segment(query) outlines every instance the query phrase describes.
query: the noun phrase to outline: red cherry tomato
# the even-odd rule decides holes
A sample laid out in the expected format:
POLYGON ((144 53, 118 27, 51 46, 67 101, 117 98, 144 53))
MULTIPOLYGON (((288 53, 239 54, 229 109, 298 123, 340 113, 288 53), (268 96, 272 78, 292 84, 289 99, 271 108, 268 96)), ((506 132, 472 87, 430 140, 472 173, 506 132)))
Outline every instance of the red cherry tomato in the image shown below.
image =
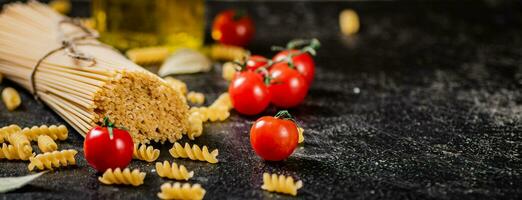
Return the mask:
POLYGON ((116 128, 112 128, 113 135, 111 140, 109 131, 109 127, 96 126, 87 133, 84 142, 84 156, 88 163, 99 172, 103 172, 110 168, 114 169, 117 168, 125 168, 129 164, 132 159, 134 144, 131 137, 127 131, 116 128))
POLYGON ((249 43, 253 36, 255 31, 253 22, 251 18, 243 12, 239 12, 234 10, 226 10, 221 12, 215 17, 212 28, 212 38, 217 41, 223 44, 230 45, 241 46, 245 46, 249 43))
POLYGON ((296 55, 292 57, 292 61, 297 70, 303 75, 306 81, 309 86, 312 84, 314 78, 315 70, 315 65, 314 61, 312 57, 309 53, 302 53, 298 50, 283 50, 277 54, 273 57, 273 61, 276 62, 287 59, 290 53, 291 54, 296 55))
POLYGON ((254 71, 259 68, 262 67, 266 66, 268 63, 268 59, 262 56, 258 55, 253 55, 249 57, 246 63, 246 68, 249 70, 254 71))
POLYGON ((295 107, 303 101, 307 94, 308 90, 308 86, 304 77, 295 70, 289 67, 287 63, 275 63, 269 71, 270 76, 272 80, 269 89, 271 97, 271 102, 275 105, 279 107, 286 108, 295 107))
POLYGON ((253 115, 258 114, 265 110, 268 106, 270 102, 270 96, 268 88, 265 85, 262 76, 252 71, 245 71, 236 74, 230 84, 228 90, 234 109, 240 113, 248 115, 253 115))
POLYGON ((298 130, 296 125, 293 121, 269 116, 265 116, 258 119, 251 128, 250 133, 250 140, 252 147, 256 153, 258 155, 265 160, 276 161, 283 160, 289 157, 295 149, 298 143, 298 130))

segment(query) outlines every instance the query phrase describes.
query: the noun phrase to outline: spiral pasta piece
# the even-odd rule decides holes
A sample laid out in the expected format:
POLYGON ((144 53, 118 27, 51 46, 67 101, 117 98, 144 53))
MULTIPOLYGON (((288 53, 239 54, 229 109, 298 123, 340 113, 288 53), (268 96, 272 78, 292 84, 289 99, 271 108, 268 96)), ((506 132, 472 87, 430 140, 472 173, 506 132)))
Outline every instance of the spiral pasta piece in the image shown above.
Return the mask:
POLYGON ((151 162, 155 161, 159 156, 160 154, 160 150, 156 149, 155 150, 152 146, 148 146, 144 144, 139 145, 134 143, 133 158, 144 161, 151 162))
POLYGON ((186 83, 183 82, 183 81, 176 79, 172 77, 167 77, 163 79, 173 88, 182 94, 183 96, 187 94, 188 91, 186 83))
POLYGON ((230 97, 229 93, 228 92, 224 92, 226 93, 223 93, 212 103, 210 107, 224 106, 227 110, 231 110, 233 107, 230 97))
POLYGON ((218 154, 218 150, 216 149, 211 152, 210 153, 207 147, 208 146, 203 146, 202 150, 198 145, 194 144, 192 147, 187 143, 186 142, 184 147, 176 141, 173 146, 169 151, 170 154, 175 158, 187 158, 193 160, 205 161, 213 164, 218 162, 217 158, 216 158, 218 154))
POLYGON ((18 154, 18 152, 14 146, 12 145, 8 145, 5 143, 4 142, 0 148, 0 159, 15 160, 21 160, 21 159, 18 154))
POLYGON ((81 18, 76 18, 82 25, 86 27, 91 29, 95 29, 95 20, 93 18, 89 17, 83 17, 81 18))
POLYGON ((0 128, 0 143, 4 143, 4 142, 9 140, 9 135, 17 132, 21 131, 21 128, 17 125, 14 124, 0 128))
POLYGON ((304 141, 304 137, 303 132, 304 134, 304 129, 300 127, 298 127, 298 135, 299 133, 298 138, 298 143, 302 143, 304 141))
POLYGON ((71 4, 70 0, 52 0, 49 2, 49 6, 54 10, 64 15, 69 13, 71 9, 71 4))
POLYGON ((206 107, 206 109, 204 109, 205 119, 206 119, 205 122, 209 121, 212 122, 216 120, 217 120, 219 114, 216 111, 216 110, 209 107, 206 107))
POLYGON ((57 168, 76 164, 75 157, 78 151, 71 149, 70 150, 66 150, 50 152, 39 154, 34 157, 29 158, 30 162, 28 166, 29 171, 33 171, 36 168, 40 170, 42 170, 47 169, 52 170, 55 168, 57 168))
POLYGON ((233 107, 228 93, 223 93, 208 107, 192 107, 190 110, 191 113, 195 113, 195 112, 199 113, 202 117, 202 121, 204 122, 209 121, 213 122, 218 121, 223 121, 227 119, 230 115, 230 111, 233 107))
POLYGON ((171 179, 180 180, 187 180, 194 176, 194 172, 192 171, 188 171, 185 166, 181 165, 177 166, 179 165, 173 161, 171 165, 168 161, 164 161, 163 163, 159 162, 156 162, 156 171, 160 177, 163 177, 171 179))
POLYGON ((195 112, 190 114, 188 119, 189 123, 189 129, 187 133, 189 139, 194 140, 196 136, 197 137, 201 136, 203 132, 203 123, 201 114, 197 112, 195 112))
POLYGON ((127 57, 132 61, 138 64, 143 65, 156 63, 160 63, 166 59, 170 52, 168 48, 163 46, 155 46, 157 47, 153 47, 137 48, 131 49, 126 52, 127 57))
POLYGON ((232 62, 227 62, 222 65, 222 75, 223 79, 228 80, 226 81, 231 81, 235 73, 237 73, 236 68, 236 64, 232 62))
POLYGON ((216 105, 215 106, 207 107, 193 107, 188 111, 191 113, 199 113, 203 122, 209 121, 213 122, 218 121, 223 121, 227 119, 230 115, 230 113, 226 107, 227 106, 216 105))
POLYGON ((189 129, 186 133, 189 139, 193 140, 197 137, 201 136, 203 132, 203 122, 210 121, 214 122, 217 121, 223 121, 227 119, 230 115, 230 111, 232 108, 232 104, 230 100, 230 97, 228 93, 223 93, 208 107, 191 107, 189 111, 190 115, 189 116, 189 129))
POLYGON ((204 103, 205 99, 205 97, 203 93, 195 92, 192 91, 188 93, 186 97, 189 103, 200 105, 204 103))
POLYGON ((20 158, 20 159, 25 160, 29 159, 29 157, 33 156, 33 150, 29 140, 25 135, 20 132, 16 132, 9 135, 9 143, 11 143, 17 151, 20 158))
POLYGON ((288 194, 295 196, 297 195, 297 190, 301 188, 303 186, 302 181, 293 182, 295 180, 291 177, 286 177, 288 176, 274 174, 264 173, 263 176, 263 182, 262 189, 266 190, 270 192, 277 192, 281 193, 288 194))
POLYGON ((230 116, 230 112, 228 110, 225 106, 213 106, 215 107, 210 107, 207 112, 208 120, 212 122, 220 121, 224 121, 225 120, 230 116))
POLYGON ((249 52, 241 47, 228 45, 215 44, 210 47, 210 57, 215 60, 222 60, 229 61, 240 60, 246 57, 249 53, 249 52))
POLYGON ((39 136, 38 137, 37 142, 39 149, 43 152, 51 152, 56 151, 58 147, 54 140, 50 137, 46 135, 41 135, 39 136))
POLYGON ((141 172, 137 169, 135 169, 131 172, 129 168, 125 168, 123 171, 119 168, 114 169, 116 170, 108 169, 103 173, 102 177, 99 177, 98 180, 103 183, 108 185, 117 184, 129 185, 138 186, 142 184, 143 184, 146 173, 142 172, 141 172))
POLYGON ((4 89, 3 88, 2 94, 1 92, 3 102, 8 110, 8 111, 12 111, 19 107, 21 103, 21 99, 19 94, 14 88, 8 87, 4 89))
POLYGON ((157 194, 160 199, 178 199, 195 200, 199 200, 203 199, 206 192, 199 184, 195 184, 191 186, 188 182, 182 185, 178 182, 177 182, 173 184, 169 183, 164 183, 161 187, 161 192, 157 194))
POLYGON ((197 113, 199 114, 199 116, 203 122, 204 122, 208 121, 208 117, 207 113, 208 111, 208 107, 191 107, 189 110, 189 112, 190 114, 197 113))
POLYGON ((63 125, 55 126, 57 125, 46 126, 48 125, 43 125, 39 127, 38 126, 34 126, 30 128, 24 128, 21 132, 29 138, 30 140, 35 141, 39 138, 37 137, 41 135, 46 135, 50 137, 54 140, 60 140, 62 141, 67 139, 68 135, 68 129, 63 125))

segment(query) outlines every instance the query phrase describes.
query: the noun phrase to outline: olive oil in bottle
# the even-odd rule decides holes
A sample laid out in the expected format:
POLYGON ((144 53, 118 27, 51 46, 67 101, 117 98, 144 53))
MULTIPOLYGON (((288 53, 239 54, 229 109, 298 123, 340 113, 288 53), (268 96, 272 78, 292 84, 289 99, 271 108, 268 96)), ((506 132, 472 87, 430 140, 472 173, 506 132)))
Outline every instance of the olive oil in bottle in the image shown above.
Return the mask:
POLYGON ((154 46, 166 46, 173 50, 181 47, 198 48, 203 45, 204 35, 204 13, 205 5, 204 0, 93 0, 92 7, 96 28, 100 33, 102 41, 121 50, 127 50, 131 48, 154 46))

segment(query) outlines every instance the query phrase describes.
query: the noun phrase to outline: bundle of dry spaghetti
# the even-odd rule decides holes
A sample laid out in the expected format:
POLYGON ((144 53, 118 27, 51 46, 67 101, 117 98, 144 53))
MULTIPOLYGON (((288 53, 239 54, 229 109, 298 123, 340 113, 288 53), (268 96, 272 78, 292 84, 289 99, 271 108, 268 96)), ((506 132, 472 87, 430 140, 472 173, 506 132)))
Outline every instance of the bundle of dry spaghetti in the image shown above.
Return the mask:
POLYGON ((127 128, 136 142, 147 143, 152 140, 161 142, 178 140, 187 129, 188 125, 188 107, 182 99, 181 94, 172 88, 163 80, 128 60, 116 51, 103 45, 91 36, 94 31, 87 29, 54 11, 45 5, 31 0, 28 4, 16 3, 5 5, 0 16, 0 73, 4 74, 7 78, 23 86, 37 96, 83 135, 96 124, 103 121, 104 117, 109 116, 111 121, 117 126, 123 126, 127 128))

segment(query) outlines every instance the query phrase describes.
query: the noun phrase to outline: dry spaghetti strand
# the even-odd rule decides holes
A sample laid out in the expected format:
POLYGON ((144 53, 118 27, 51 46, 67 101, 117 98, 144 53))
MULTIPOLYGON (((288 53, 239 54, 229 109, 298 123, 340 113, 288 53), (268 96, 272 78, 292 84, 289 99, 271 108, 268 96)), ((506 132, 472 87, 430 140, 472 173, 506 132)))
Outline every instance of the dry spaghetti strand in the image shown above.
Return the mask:
POLYGON ((56 12, 47 6, 36 1, 30 1, 26 3, 12 3, 4 6, 0 18, 0 73, 36 95, 75 129, 83 135, 96 124, 102 122, 105 117, 110 115, 112 122, 117 126, 124 126, 128 128, 131 135, 136 143, 176 141, 188 130, 188 107, 181 95, 160 78, 128 60, 118 52, 97 41, 95 32, 56 12))

